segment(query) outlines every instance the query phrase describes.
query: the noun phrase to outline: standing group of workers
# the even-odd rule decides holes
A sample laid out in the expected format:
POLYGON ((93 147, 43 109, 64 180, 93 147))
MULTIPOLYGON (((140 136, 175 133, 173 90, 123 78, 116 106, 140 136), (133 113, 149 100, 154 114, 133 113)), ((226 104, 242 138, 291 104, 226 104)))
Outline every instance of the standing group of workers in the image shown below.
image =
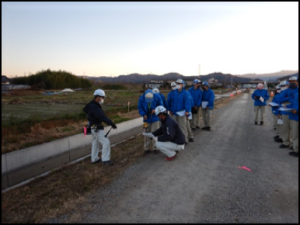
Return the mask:
POLYGON ((202 130, 210 131, 210 110, 212 110, 214 105, 214 92, 209 87, 207 82, 202 82, 198 79, 194 79, 192 87, 185 91, 185 83, 181 78, 170 84, 172 89, 168 94, 166 100, 164 95, 160 93, 157 88, 146 90, 144 94, 139 98, 138 105, 139 114, 143 117, 144 125, 144 133, 145 137, 144 146, 144 154, 148 154, 152 151, 157 154, 159 150, 167 156, 166 160, 170 161, 174 158, 179 150, 183 150, 185 145, 189 142, 193 142, 193 131, 200 129, 199 122, 200 113, 201 111, 204 123, 202 130), (147 134, 151 133, 151 139, 147 134))
MULTIPOLYGON (((298 79, 295 75, 289 78, 289 81, 283 80, 280 84, 276 86, 275 94, 272 100, 272 104, 271 104, 273 116, 274 124, 274 129, 276 133, 274 137, 274 142, 281 142, 280 148, 285 148, 290 150, 289 155, 296 157, 298 157, 298 153, 299 139, 298 135, 299 125, 298 120, 299 116, 298 91, 298 79)), ((269 94, 267 90, 263 89, 263 84, 261 83, 257 85, 257 90, 253 91, 252 97, 255 101, 254 102, 254 107, 255 117, 254 121, 256 126, 258 123, 258 113, 260 110, 260 125, 263 125, 264 121, 264 116, 265 112, 266 102, 269 98, 269 94)))

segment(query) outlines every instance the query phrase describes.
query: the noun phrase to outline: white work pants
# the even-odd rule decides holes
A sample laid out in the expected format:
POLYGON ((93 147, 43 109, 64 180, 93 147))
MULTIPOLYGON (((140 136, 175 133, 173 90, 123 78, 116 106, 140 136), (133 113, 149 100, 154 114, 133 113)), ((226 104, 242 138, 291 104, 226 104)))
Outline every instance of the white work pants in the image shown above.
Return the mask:
POLYGON ((184 150, 184 144, 182 145, 177 145, 176 143, 170 142, 161 142, 157 141, 156 144, 157 149, 159 150, 168 157, 172 157, 176 154, 175 150, 176 151, 184 150))
MULTIPOLYGON (((145 136, 144 139, 144 148, 145 152, 147 150, 156 150, 155 143, 155 141, 150 139, 150 138, 145 136)), ((151 132, 151 133, 157 130, 158 128, 159 130, 160 125, 160 121, 155 121, 157 122, 149 123, 148 124, 147 132, 151 132)))
POLYGON ((95 129, 91 129, 91 133, 93 137, 92 143, 91 156, 91 161, 94 162, 98 160, 99 159, 98 155, 99 151, 99 143, 103 144, 102 145, 102 153, 101 158, 102 162, 105 161, 109 161, 110 159, 110 155, 111 149, 110 142, 108 138, 104 136, 104 130, 102 129, 98 130, 97 134, 95 131, 95 129))

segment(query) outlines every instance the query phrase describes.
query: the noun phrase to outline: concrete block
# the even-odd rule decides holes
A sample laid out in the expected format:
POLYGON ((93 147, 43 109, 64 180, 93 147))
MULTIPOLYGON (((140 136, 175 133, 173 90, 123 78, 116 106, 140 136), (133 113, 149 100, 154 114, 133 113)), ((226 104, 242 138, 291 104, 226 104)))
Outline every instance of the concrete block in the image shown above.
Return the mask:
POLYGON ((64 165, 65 164, 69 163, 69 152, 65 152, 65 153, 47 159, 18 169, 10 172, 7 174, 8 178, 8 187, 10 187, 26 180, 52 170, 53 169, 58 168, 64 165))
POLYGON ((5 154, 2 154, 2 166, 1 164, 2 171, 1 169, 2 174, 6 173, 7 171, 6 156, 5 154))
POLYGON ((91 144, 92 140, 92 135, 88 135, 84 136, 84 134, 78 134, 76 135, 70 136, 69 139, 69 144, 70 150, 72 149, 81 147, 91 144))
POLYGON ((1 186, 2 184, 2 190, 6 189, 8 186, 8 178, 7 174, 3 174, 2 172, 2 181, 1 186))
POLYGON ((91 141, 88 146, 87 144, 86 146, 77 148, 70 150, 70 162, 74 161, 80 158, 88 155, 91 154, 91 141))

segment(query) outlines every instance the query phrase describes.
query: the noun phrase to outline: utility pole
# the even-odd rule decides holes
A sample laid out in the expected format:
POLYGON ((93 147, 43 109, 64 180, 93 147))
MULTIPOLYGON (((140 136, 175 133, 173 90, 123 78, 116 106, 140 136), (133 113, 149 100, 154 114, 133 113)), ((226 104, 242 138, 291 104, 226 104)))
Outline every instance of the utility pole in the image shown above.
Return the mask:
POLYGON ((201 68, 199 63, 199 69, 198 74, 200 78, 201 71, 201 68))

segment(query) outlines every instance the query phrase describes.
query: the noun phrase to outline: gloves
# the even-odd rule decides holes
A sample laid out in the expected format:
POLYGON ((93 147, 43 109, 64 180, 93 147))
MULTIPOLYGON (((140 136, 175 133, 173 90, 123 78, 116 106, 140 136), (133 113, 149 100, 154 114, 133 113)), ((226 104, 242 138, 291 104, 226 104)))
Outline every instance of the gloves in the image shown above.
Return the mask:
POLYGON ((112 127, 114 129, 118 128, 117 127, 113 122, 112 127))

